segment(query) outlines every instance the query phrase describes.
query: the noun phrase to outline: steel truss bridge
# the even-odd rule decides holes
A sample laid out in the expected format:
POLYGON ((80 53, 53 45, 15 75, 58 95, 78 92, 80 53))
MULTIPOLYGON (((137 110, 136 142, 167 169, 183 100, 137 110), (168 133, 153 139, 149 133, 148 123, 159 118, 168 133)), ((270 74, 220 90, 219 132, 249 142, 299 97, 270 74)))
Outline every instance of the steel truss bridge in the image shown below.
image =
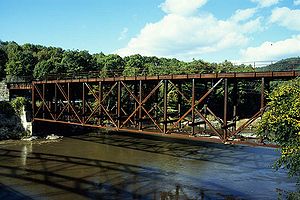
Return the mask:
POLYGON ((32 81, 33 121, 51 122, 84 126, 126 132, 158 134, 175 134, 189 137, 206 134, 217 136, 220 141, 224 142, 243 131, 264 113, 266 107, 265 92, 268 88, 270 81, 291 79, 299 76, 300 72, 293 71, 289 72, 260 72, 238 73, 223 73, 183 75, 140 76, 130 77, 90 78, 62 80, 32 81), (259 87, 257 100, 249 117, 241 124, 237 125, 237 120, 239 116, 239 96, 242 91, 241 86, 246 86, 254 83, 259 87), (218 93, 219 105, 210 105, 211 98, 215 98, 218 93))

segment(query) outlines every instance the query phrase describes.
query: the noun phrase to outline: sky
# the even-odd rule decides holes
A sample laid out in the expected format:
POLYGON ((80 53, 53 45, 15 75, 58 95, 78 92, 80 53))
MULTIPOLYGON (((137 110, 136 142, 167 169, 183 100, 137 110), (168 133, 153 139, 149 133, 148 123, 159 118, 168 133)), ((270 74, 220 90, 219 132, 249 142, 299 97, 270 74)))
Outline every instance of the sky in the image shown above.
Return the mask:
POLYGON ((225 60, 237 62, 274 61, 290 57, 300 56, 300 0, 105 0, 0 0, 0 41, 14 41, 20 44, 28 43, 60 47, 73 50, 87 50, 91 53, 119 54, 123 57, 128 55, 139 54, 146 56, 152 56, 172 58, 187 61, 195 59, 200 59, 211 62, 221 62, 225 60))

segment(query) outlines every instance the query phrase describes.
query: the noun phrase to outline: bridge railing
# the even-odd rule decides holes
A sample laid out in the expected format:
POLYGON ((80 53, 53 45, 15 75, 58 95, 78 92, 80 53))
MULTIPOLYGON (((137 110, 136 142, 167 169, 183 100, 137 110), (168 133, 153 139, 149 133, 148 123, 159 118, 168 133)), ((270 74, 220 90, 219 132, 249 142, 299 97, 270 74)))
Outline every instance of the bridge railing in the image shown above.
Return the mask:
MULTIPOLYGON (((100 71, 92 71, 88 72, 84 72, 71 74, 69 73, 49 74, 48 76, 43 79, 38 80, 38 81, 47 80, 62 80, 79 79, 100 78, 122 77, 129 77, 148 76, 158 76, 171 75, 171 74, 167 72, 165 73, 161 73, 155 72, 149 73, 146 71, 133 73, 127 76, 121 73, 104 73, 100 71)), ((265 72, 263 71, 256 70, 253 70, 249 71, 231 71, 225 72, 227 71, 213 72, 205 72, 185 73, 172 73, 172 75, 185 75, 201 74, 205 74, 226 73, 243 73, 248 74, 246 73, 261 72, 265 72)), ((284 71, 280 70, 273 70, 271 71, 278 72, 292 72, 294 71, 299 72, 300 70, 298 69, 294 69, 296 70, 288 70, 284 71)))
MULTIPOLYGON (((272 66, 272 64, 279 64, 275 61, 256 61, 254 62, 239 62, 233 63, 234 67, 230 68, 231 69, 224 68, 219 71, 213 71, 213 69, 209 70, 209 69, 196 68, 193 70, 174 70, 174 68, 167 69, 164 67, 157 66, 156 68, 151 70, 147 69, 142 69, 134 68, 128 71, 124 70, 104 70, 94 71, 76 72, 74 71, 70 72, 50 73, 43 77, 39 78, 33 78, 33 76, 6 76, 6 82, 10 84, 11 83, 29 83, 35 80, 37 81, 48 80, 57 80, 61 79, 65 80, 72 79, 100 78, 112 77, 129 76, 133 77, 136 76, 147 76, 168 75, 172 74, 177 75, 197 74, 208 73, 221 73, 244 72, 263 72, 261 67, 266 66, 272 66), (247 67, 243 70, 243 68, 239 68, 242 64, 247 67)), ((294 61, 290 61, 288 66, 286 71, 299 71, 300 64, 298 60, 294 61)), ((268 71, 282 71, 282 69, 277 69, 275 66, 268 71)), ((286 66, 286 63, 282 63, 283 66, 286 66)))

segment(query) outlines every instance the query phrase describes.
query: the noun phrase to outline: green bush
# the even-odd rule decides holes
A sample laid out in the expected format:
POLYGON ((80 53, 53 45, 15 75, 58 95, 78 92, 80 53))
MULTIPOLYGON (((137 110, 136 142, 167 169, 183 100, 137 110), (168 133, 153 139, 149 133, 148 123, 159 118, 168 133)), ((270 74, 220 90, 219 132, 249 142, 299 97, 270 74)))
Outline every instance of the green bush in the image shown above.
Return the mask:
POLYGON ((9 117, 14 115, 15 113, 14 109, 13 108, 9 102, 0 102, 0 114, 2 114, 9 117))
POLYGON ((27 100, 23 97, 17 97, 17 98, 13 100, 10 102, 0 102, 0 140, 11 139, 19 139, 23 136, 27 134, 22 126, 20 116, 23 106, 26 106, 27 102, 27 100))
POLYGON ((10 102, 10 103, 12 107, 15 111, 17 114, 21 114, 23 106, 26 106, 27 102, 27 100, 23 97, 17 97, 10 102))
POLYGON ((283 166, 284 168, 288 169, 291 176, 295 175, 298 176, 300 175, 300 78, 295 78, 297 79, 282 83, 275 88, 268 96, 269 103, 267 111, 263 114, 262 119, 259 125, 258 132, 261 136, 279 144, 282 148, 281 154, 281 158, 277 161, 276 166, 278 168, 283 166))

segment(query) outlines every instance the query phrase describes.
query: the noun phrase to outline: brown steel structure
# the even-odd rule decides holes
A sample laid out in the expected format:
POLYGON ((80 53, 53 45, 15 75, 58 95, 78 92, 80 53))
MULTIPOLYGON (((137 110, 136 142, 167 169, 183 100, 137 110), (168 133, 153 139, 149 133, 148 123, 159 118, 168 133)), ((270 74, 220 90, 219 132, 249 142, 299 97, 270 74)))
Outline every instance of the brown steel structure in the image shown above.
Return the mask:
POLYGON ((273 80, 280 80, 289 79, 299 76, 299 72, 294 71, 290 72, 260 72, 238 73, 225 73, 182 75, 144 76, 128 77, 96 78, 65 80, 58 80, 38 81, 32 82, 33 121, 39 121, 52 122, 85 126, 108 129, 118 131, 159 134, 180 134, 188 136, 193 136, 200 135, 205 133, 217 136, 220 140, 224 142, 236 135, 245 129, 254 121, 261 116, 266 107, 265 100, 265 89, 269 82, 273 80), (239 91, 239 84, 242 83, 257 82, 260 86, 260 102, 257 102, 259 109, 246 121, 238 127, 236 123, 237 117, 237 98, 239 91), (216 108, 209 107, 208 100, 213 93, 223 94, 222 105, 217 106, 222 109, 223 117, 216 113, 216 108), (233 89, 229 92, 229 85, 233 89), (231 98, 231 103, 227 100, 231 98))

